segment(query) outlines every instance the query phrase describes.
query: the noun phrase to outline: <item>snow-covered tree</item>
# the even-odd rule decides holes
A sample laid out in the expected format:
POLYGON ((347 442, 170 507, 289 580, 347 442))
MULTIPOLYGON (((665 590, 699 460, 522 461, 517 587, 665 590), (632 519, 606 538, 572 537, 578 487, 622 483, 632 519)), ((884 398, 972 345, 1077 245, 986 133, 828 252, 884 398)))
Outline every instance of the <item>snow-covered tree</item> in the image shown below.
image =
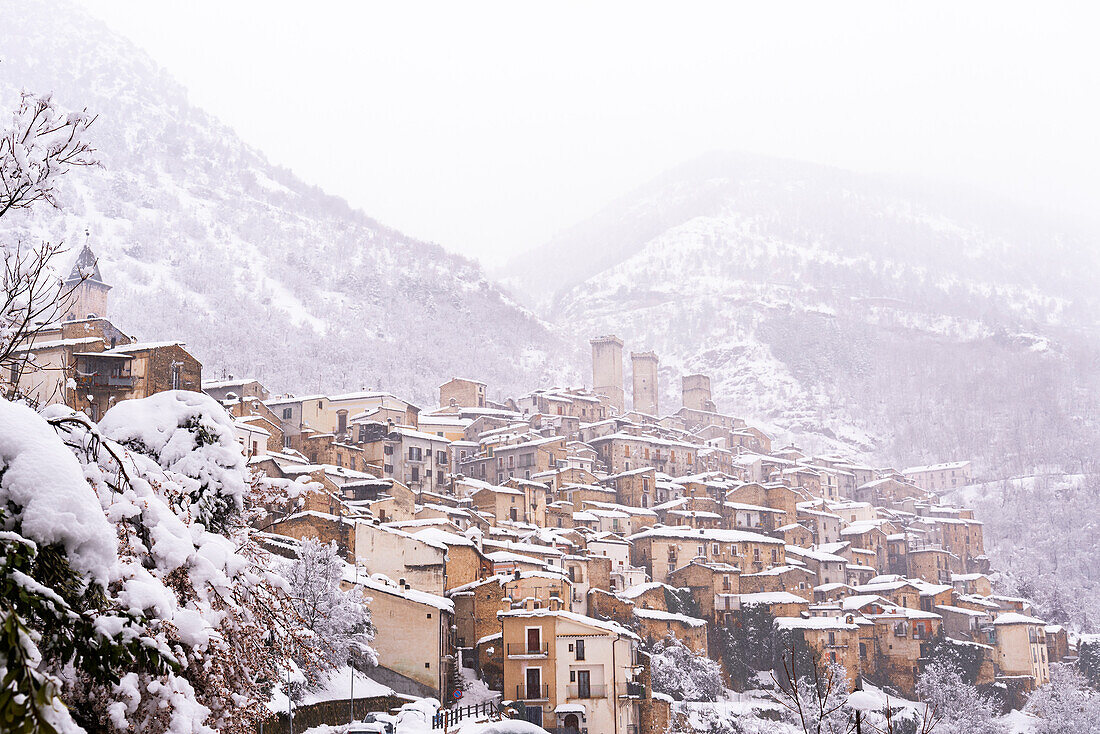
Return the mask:
POLYGON ((998 734, 1004 730, 996 720, 995 704, 990 698, 981 695, 975 687, 964 681, 958 669, 945 662, 939 661, 926 665, 918 680, 917 693, 920 701, 926 705, 937 722, 935 730, 938 734, 998 734))
POLYGON ((776 699, 787 711, 789 723, 807 734, 847 734, 854 731, 854 716, 847 704, 849 689, 845 668, 833 663, 824 663, 812 649, 792 644, 788 652, 782 654, 773 677, 776 684, 776 699))
POLYGON ((1100 690, 1100 635, 1093 634, 1089 635, 1082 635, 1078 645, 1078 665, 1081 673, 1095 689, 1100 690))
POLYGON ((655 692, 666 694, 677 700, 690 701, 715 701, 723 690, 721 669, 718 663, 705 655, 695 653, 673 636, 669 635, 655 645, 650 654, 652 687, 655 692))
MULTIPOLYGON (((367 601, 358 588, 343 591, 339 585, 344 575, 345 563, 339 556, 335 543, 324 543, 315 538, 303 540, 300 546, 297 559, 288 565, 285 575, 289 583, 289 593, 306 629, 312 633, 317 654, 314 665, 304 669, 308 679, 326 670, 350 664, 360 667, 378 665, 377 653, 370 645, 374 632, 367 601)), ((307 661, 298 661, 304 666, 307 661)))
MULTIPOLYGON (((95 119, 86 112, 67 113, 60 110, 49 96, 36 96, 24 93, 9 125, 0 132, 0 218, 12 211, 29 208, 40 202, 56 206, 55 189, 59 177, 75 166, 96 165, 95 152, 84 138, 87 128, 95 119)), ((31 358, 30 352, 18 350, 34 339, 44 326, 60 317, 69 303, 75 283, 65 284, 52 263, 65 249, 58 243, 38 243, 34 245, 10 241, 0 238, 0 368, 6 376, 22 374, 25 361, 31 358)), ((10 379, 4 390, 7 398, 18 394, 18 379, 10 379)))
POLYGON ((1028 711, 1039 718, 1033 730, 1035 734, 1092 734, 1100 721, 1100 693, 1090 687, 1080 674, 1068 666, 1052 665, 1051 682, 1033 694, 1027 706, 1028 711))

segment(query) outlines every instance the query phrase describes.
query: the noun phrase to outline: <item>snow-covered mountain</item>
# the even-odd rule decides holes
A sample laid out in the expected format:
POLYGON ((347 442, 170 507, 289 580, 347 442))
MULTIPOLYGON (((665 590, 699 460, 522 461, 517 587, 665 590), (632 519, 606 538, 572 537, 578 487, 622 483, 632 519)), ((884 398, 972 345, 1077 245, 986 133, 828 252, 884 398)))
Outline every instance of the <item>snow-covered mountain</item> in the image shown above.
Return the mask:
POLYGON ((6 215, 0 235, 8 244, 21 237, 62 239, 80 248, 87 227, 105 277, 113 286, 111 316, 122 328, 148 339, 180 338, 204 363, 207 376, 254 375, 275 390, 311 391, 383 387, 431 404, 438 384, 456 374, 478 375, 490 383, 491 398, 571 373, 559 357, 561 340, 547 325, 488 280, 476 263, 396 232, 273 164, 212 117, 189 103, 185 90, 138 49, 73 4, 30 1, 9 8, 0 37, 0 109, 13 109, 21 89, 52 94, 59 105, 99 115, 89 134, 100 153, 102 168, 76 171, 66 180, 61 212, 40 209, 29 219, 6 215))
POLYGON ((1100 405, 1096 284, 1100 271, 1091 242, 1051 229, 1049 223, 988 198, 801 163, 744 155, 714 154, 681 166, 620 200, 592 218, 514 262, 503 275, 516 292, 532 293, 552 320, 572 326, 578 335, 616 332, 633 350, 655 349, 661 359, 662 407, 678 407, 679 375, 697 370, 711 375, 719 408, 803 435, 840 439, 888 461, 918 462, 956 456, 988 459, 990 467, 1029 467, 1052 460, 1071 462, 1097 447, 1096 412, 1100 405))

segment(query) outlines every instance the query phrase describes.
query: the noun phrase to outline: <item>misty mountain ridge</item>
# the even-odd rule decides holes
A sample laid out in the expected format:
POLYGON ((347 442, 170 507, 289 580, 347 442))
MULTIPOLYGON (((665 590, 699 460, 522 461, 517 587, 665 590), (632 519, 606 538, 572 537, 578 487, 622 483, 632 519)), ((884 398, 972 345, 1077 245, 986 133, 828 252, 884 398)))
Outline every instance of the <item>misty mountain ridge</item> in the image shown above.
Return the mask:
POLYGON ((696 371, 711 374, 718 408, 781 428, 825 449, 839 442, 886 461, 915 463, 957 456, 984 459, 985 466, 1026 468, 1053 460, 1077 461, 1084 447, 1094 447, 1097 369, 1097 258, 1081 236, 1059 232, 1043 219, 1005 202, 956 189, 933 190, 906 181, 745 154, 712 154, 673 169, 510 265, 506 282, 546 303, 548 318, 586 334, 617 333, 631 350, 655 349, 662 360, 662 406, 679 406, 679 376, 696 371))
POLYGON ((11 19, 0 66, 0 101, 13 106, 20 88, 53 93, 60 104, 100 115, 90 134, 105 165, 67 176, 60 212, 41 209, 30 217, 5 217, 6 236, 83 242, 86 227, 112 290, 112 316, 122 328, 148 339, 180 338, 205 363, 207 377, 254 376, 279 393, 382 388, 432 406, 437 384, 456 374, 478 376, 496 398, 554 384, 589 384, 587 338, 617 332, 632 350, 656 349, 661 359, 662 409, 679 407, 679 375, 697 370, 712 375, 718 407, 815 446, 850 449, 892 462, 920 462, 970 456, 1022 470, 1041 462, 1071 463, 1095 454, 1098 375, 1096 253, 1080 239, 993 197, 805 163, 745 154, 711 154, 678 166, 514 262, 504 272, 507 291, 490 280, 474 262, 390 229, 280 168, 187 100, 186 91, 139 50, 72 5, 32 1, 11 19))
POLYGON ((60 211, 40 207, 29 215, 4 217, 5 240, 64 240, 79 250, 86 227, 106 280, 113 285, 110 316, 123 328, 148 339, 180 338, 204 362, 208 378, 228 374, 257 377, 277 392, 382 388, 433 405, 436 386, 456 373, 480 375, 491 384, 491 397, 574 372, 560 356, 562 340, 554 330, 489 280, 475 262, 399 233, 273 164, 211 116, 188 103, 186 91, 142 52, 75 5, 59 2, 27 2, 7 18, 0 67, 0 101, 11 110, 21 89, 50 94, 62 108, 87 109, 99 117, 88 133, 104 165, 71 173, 62 186, 60 211))

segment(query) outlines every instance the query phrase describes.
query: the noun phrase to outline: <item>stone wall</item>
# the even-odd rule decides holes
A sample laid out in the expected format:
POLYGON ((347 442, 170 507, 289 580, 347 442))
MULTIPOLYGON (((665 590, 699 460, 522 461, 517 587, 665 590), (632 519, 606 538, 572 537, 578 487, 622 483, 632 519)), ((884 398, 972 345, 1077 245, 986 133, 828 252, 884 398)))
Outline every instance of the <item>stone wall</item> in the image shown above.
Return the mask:
MULTIPOLYGON (((323 725, 338 725, 348 723, 352 712, 351 703, 347 700, 334 700, 296 707, 294 711, 294 732, 300 732, 312 727, 323 725)), ((368 712, 388 712, 408 702, 408 698, 394 695, 355 699, 355 710, 356 718, 368 712)), ((290 723, 286 712, 266 720, 257 729, 257 734, 290 734, 290 723)))

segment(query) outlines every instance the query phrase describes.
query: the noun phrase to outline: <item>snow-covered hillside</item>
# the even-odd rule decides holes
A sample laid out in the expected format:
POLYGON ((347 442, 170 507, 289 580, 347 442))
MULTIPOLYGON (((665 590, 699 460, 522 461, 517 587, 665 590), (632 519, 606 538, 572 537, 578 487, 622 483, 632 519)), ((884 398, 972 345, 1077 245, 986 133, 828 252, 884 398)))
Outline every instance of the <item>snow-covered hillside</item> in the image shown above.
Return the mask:
MULTIPOLYGON (((71 4, 51 1, 19 3, 17 12, 5 14, 0 42, 0 109, 13 109, 21 87, 37 93, 53 92, 57 104, 98 114, 89 136, 101 153, 103 168, 76 172, 66 183, 61 213, 39 208, 36 221, 4 217, 3 241, 46 236, 81 245, 87 228, 106 280, 114 285, 111 316, 123 328, 147 339, 181 338, 203 362, 208 377, 229 373, 259 377, 274 390, 314 391, 381 387, 429 403, 438 384, 456 374, 475 374, 491 384, 491 398, 562 374, 558 337, 541 321, 488 280, 475 263, 388 228, 272 164, 223 125, 188 102, 186 91, 135 47, 71 4)), ((318 108, 318 134, 345 134, 347 121, 328 121, 318 108)))
POLYGON ((655 349, 661 358, 662 406, 678 407, 679 375, 696 370, 711 374, 718 408, 788 429, 812 447, 838 439, 891 462, 920 462, 954 456, 984 459, 982 471, 1022 470, 1052 460, 1070 462, 1096 446, 1095 411, 1100 405, 1095 284, 1098 274, 1096 255, 1083 241, 1050 230, 1042 221, 960 191, 938 191, 813 165, 739 155, 712 155, 672 171, 510 266, 505 275, 510 286, 541 299, 552 319, 573 326, 577 334, 616 333, 634 350, 655 349))

